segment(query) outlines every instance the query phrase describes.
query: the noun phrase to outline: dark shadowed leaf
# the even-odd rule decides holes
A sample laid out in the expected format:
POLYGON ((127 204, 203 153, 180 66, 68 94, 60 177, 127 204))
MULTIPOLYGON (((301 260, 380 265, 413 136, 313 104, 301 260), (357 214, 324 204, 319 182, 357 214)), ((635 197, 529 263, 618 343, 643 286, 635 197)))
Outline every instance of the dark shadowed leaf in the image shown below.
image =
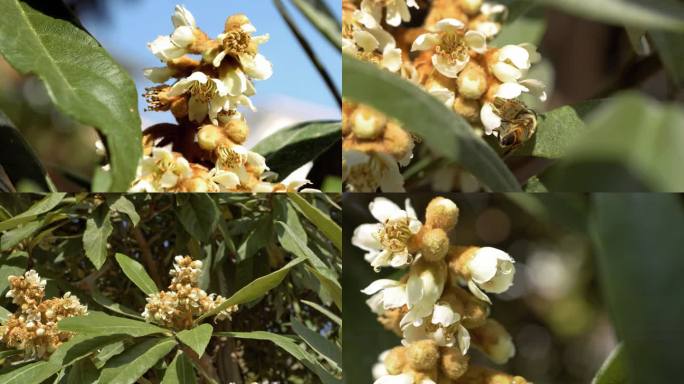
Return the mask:
POLYGON ((342 363, 342 351, 338 346, 315 331, 310 329, 300 321, 292 317, 291 324, 293 329, 310 347, 337 367, 340 367, 342 363))
POLYGON ((132 347, 121 354, 109 360, 102 370, 99 379, 99 384, 133 384, 144 374, 173 349, 177 344, 175 340, 171 338, 156 338, 144 341, 132 347))
POLYGON ((341 135, 341 123, 337 121, 312 121, 298 124, 278 131, 259 142, 252 150, 264 156, 270 169, 278 175, 281 180, 303 165, 315 159, 333 145, 339 143, 341 135))
POLYGON ((79 361, 70 368, 67 376, 66 377, 66 384, 96 384, 99 374, 97 369, 91 361, 87 359, 79 361))
POLYGON ((181 208, 175 211, 183 226, 191 236, 200 241, 206 241, 211 235, 215 229, 220 216, 220 213, 216 204, 208 194, 202 193, 193 193, 178 197, 178 203, 181 208))
POLYGON ((17 384, 40 383, 58 372, 61 368, 60 366, 46 361, 38 361, 38 362, 27 364, 0 375, 0 383, 7 384, 17 384))
POLYGON ((631 383, 668 383, 681 374, 681 347, 684 343, 684 306, 680 305, 684 284, 681 273, 684 268, 684 259, 680 256, 684 245, 681 229, 684 225, 684 211, 681 196, 669 194, 595 194, 593 198, 595 209, 593 225, 593 240, 596 246, 600 284, 618 336, 623 345, 624 365, 631 383))
MULTIPOLYGON (((80 122, 95 127, 106 137, 112 175, 112 180, 109 190, 126 191, 134 177, 142 153, 141 138, 141 124, 137 108, 137 91, 131 78, 89 34, 68 20, 39 12, 27 2, 16 0, 5 0, 0 3, 0 52, 13 67, 25 74, 35 74, 43 80, 50 96, 60 110, 80 122)), ((53 2, 52 8, 63 15, 70 13, 58 2, 53 2)))
POLYGON ((628 380, 625 363, 622 345, 618 345, 611 353, 605 361, 597 373, 592 382, 592 384, 627 384, 628 380))
POLYGON ((597 21, 604 22, 620 26, 627 25, 659 29, 666 29, 684 31, 684 4, 675 0, 594 0, 590 1, 580 0, 533 0, 539 3, 554 7, 575 15, 597 21))
MULTIPOLYGON (((336 223, 333 220, 307 201, 301 194, 293 193, 289 193, 288 196, 294 205, 297 206, 304 216, 310 221, 334 244, 337 249, 341 250, 342 245, 341 244, 342 231, 340 226, 336 223)), ((291 226, 289 227, 297 234, 298 229, 291 226)), ((302 242, 306 243, 306 237, 299 237, 302 242)))
POLYGON ((47 181, 48 175, 37 155, 9 119, 0 110, 0 141, 4 147, 0 154, 0 163, 15 187, 21 180, 26 180, 30 181, 45 191, 51 190, 47 181))
POLYGON ((196 377, 192 363, 190 361, 185 354, 179 351, 165 372, 161 384, 196 384, 196 377))
POLYGON ((323 0, 292 0, 292 1, 314 26, 317 30, 323 34, 326 38, 335 48, 339 50, 342 48, 341 31, 341 25, 331 10, 323 0))
POLYGON ((659 55, 673 82, 680 86, 684 86, 684 33, 680 33, 657 31, 653 31, 650 35, 659 55))
POLYGON ((57 206, 64 198, 65 194, 63 193, 50 193, 45 195, 45 197, 32 205, 29 209, 6 220, 0 223, 0 231, 6 230, 27 222, 34 220, 39 215, 48 212, 57 206))

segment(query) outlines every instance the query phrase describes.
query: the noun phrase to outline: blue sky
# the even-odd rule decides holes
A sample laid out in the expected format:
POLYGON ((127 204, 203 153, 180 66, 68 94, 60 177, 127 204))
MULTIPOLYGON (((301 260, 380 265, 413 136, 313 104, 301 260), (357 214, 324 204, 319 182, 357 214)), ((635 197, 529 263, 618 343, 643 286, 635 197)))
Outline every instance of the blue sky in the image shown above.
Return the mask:
MULTIPOLYGON (((161 65, 159 61, 147 50, 147 44, 159 35, 172 33, 171 15, 176 4, 184 4, 194 15, 200 28, 213 37, 222 32, 226 17, 235 13, 245 13, 257 28, 257 34, 269 33, 271 37, 269 42, 261 46, 261 51, 274 65, 274 75, 268 80, 256 82, 257 95, 252 99, 257 106, 270 102, 270 108, 274 109, 274 100, 289 100, 302 103, 308 111, 306 118, 314 118, 319 108, 322 117, 327 118, 338 107, 313 66, 309 61, 270 0, 187 0, 183 2, 167 0, 107 1, 110 18, 106 21, 86 18, 82 20, 87 28, 116 59, 130 71, 136 81, 139 93, 152 84, 142 76, 143 68, 161 65)), ((338 52, 285 0, 290 11, 337 83, 341 86, 341 58, 338 52)), ((142 112, 144 105, 141 98, 140 109, 144 119, 159 121, 162 114, 142 112)), ((341 0, 325 0, 339 18, 341 11, 341 0)))

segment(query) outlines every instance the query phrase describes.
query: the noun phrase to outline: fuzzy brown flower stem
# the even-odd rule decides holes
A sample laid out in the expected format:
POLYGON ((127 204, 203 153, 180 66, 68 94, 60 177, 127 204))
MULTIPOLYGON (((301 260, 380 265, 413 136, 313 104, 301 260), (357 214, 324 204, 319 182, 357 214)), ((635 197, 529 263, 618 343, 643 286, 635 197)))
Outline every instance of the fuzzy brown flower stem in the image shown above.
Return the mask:
POLYGON ((281 0, 273 0, 274 4, 290 30, 317 70, 323 79, 327 87, 337 102, 340 109, 342 105, 342 97, 330 75, 326 70, 320 61, 320 60, 307 40, 306 40, 301 32, 294 22, 281 0))
POLYGON ((149 244, 144 235, 139 227, 133 229, 133 234, 136 240, 139 245, 144 263, 152 278, 158 288, 162 287, 161 282, 161 277, 159 272, 158 265, 154 260, 151 252, 149 244))

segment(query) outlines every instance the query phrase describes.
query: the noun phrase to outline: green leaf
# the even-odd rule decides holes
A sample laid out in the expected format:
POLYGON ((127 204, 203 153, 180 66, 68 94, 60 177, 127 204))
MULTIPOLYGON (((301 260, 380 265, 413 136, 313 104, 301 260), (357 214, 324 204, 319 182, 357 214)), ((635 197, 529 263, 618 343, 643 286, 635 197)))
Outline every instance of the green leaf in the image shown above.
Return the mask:
POLYGON ((127 191, 134 176, 142 154, 141 137, 141 123, 137 108, 137 91, 131 78, 92 37, 80 27, 59 16, 69 15, 69 11, 59 2, 52 2, 48 5, 32 2, 37 7, 59 13, 56 18, 36 10, 23 1, 15 0, 0 1, 0 52, 13 67, 23 74, 35 74, 42 79, 51 98, 61 111, 82 123, 96 128, 106 137, 112 176, 111 191, 127 191))
POLYGON ((301 222, 298 215, 298 211, 294 208, 293 204, 289 203, 284 196, 275 196, 273 201, 274 207, 274 216, 275 220, 286 223, 290 229, 294 232, 296 236, 304 242, 306 242, 308 237, 306 231, 301 222))
POLYGON ((529 9, 522 15, 516 18, 511 23, 510 18, 500 32, 491 43, 492 46, 498 47, 502 47, 509 44, 519 44, 523 42, 539 45, 546 30, 547 25, 545 15, 541 7, 531 7, 534 9, 529 9))
POLYGON ((17 384, 40 383, 58 372, 62 368, 59 366, 46 361, 38 361, 38 362, 27 364, 0 375, 0 383, 7 384, 17 384))
POLYGON ((307 259, 314 268, 307 269, 313 273, 332 298, 338 309, 342 310, 342 288, 338 281, 335 273, 308 247, 300 241, 284 223, 280 222, 275 222, 278 229, 278 237, 283 248, 299 257, 307 259))
POLYGON ((100 335, 123 334, 135 337, 139 337, 158 333, 169 334, 168 330, 156 326, 148 323, 120 317, 112 316, 99 312, 91 312, 87 315, 62 319, 58 324, 58 328, 62 330, 92 335, 100 335))
POLYGON ((263 215, 256 223, 254 228, 237 250, 238 259, 241 261, 251 257, 261 249, 267 246, 272 236, 273 227, 272 226, 272 219, 271 215, 263 215))
POLYGON ((628 380, 625 363, 623 349, 622 345, 618 345, 606 359, 594 378, 591 384, 627 384, 628 380))
POLYGON ((272 171, 278 174, 281 180, 306 163, 314 160, 334 144, 339 143, 341 135, 341 123, 337 121, 312 121, 298 124, 278 131, 259 142, 252 150, 264 156, 268 165, 272 171))
POLYGON ((6 350, 0 351, 0 360, 3 360, 9 357, 21 354, 23 353, 23 351, 14 349, 8 349, 10 350, 6 350))
POLYGON ((681 348, 684 343, 684 306, 680 305, 684 284, 681 273, 684 268, 684 260, 681 256, 684 242, 680 229, 684 227, 684 209, 681 196, 670 194, 618 194, 593 194, 594 210, 592 236, 598 261, 599 282, 618 337, 623 342, 625 366, 631 383, 668 383, 681 374, 681 348))
POLYGON ((314 26, 319 32, 321 32, 332 45, 340 51, 342 47, 341 32, 341 26, 336 17, 323 0, 293 0, 292 1, 302 13, 314 26))
POLYGON ((194 238, 202 242, 207 241, 215 229, 220 217, 220 213, 216 204, 208 194, 204 193, 192 193, 178 197, 179 201, 179 208, 176 212, 181 223, 188 233, 194 238))
POLYGON ((305 258, 298 258, 293 260, 278 270, 267 275, 258 278, 239 290, 224 302, 211 311, 202 315, 198 318, 198 322, 205 318, 216 314, 229 307, 253 301, 263 296, 272 289, 278 286, 287 275, 291 268, 306 260, 305 258))
POLYGON ((176 341, 172 338, 157 338, 144 341, 127 350, 123 353, 109 360, 102 370, 99 379, 99 384, 133 384, 167 354, 177 345, 176 341))
POLYGON ((590 104, 583 104, 576 106, 564 106, 540 115, 538 118, 538 123, 537 130, 534 136, 519 149, 512 153, 516 156, 532 156, 553 159, 560 158, 566 155, 569 149, 578 139, 587 133, 587 128, 582 118, 586 111, 598 104, 593 102, 590 104))
POLYGON ((140 220, 140 216, 139 216, 133 203, 126 198, 126 197, 122 195, 117 199, 109 206, 110 210, 123 213, 127 215, 130 219, 133 224, 133 226, 137 226, 140 220))
POLYGON ((342 384, 341 380, 336 378, 330 373, 305 350, 296 343, 292 338, 285 336, 268 332, 260 331, 252 332, 219 332, 214 334, 214 336, 224 336, 244 339, 261 340, 270 341, 289 353, 315 373, 321 379, 324 384, 342 384))
POLYGON ((313 349, 331 363, 339 368, 342 363, 342 350, 332 342, 316 332, 312 330, 295 318, 291 318, 291 325, 294 331, 313 349))
POLYGON ((51 355, 49 361, 54 364, 62 367, 70 365, 89 355, 94 353, 105 346, 115 343, 122 340, 127 336, 122 334, 100 335, 78 334, 68 341, 60 345, 56 351, 51 355))
POLYGON ((83 244, 86 255, 96 268, 99 270, 105 262, 108 254, 108 239, 114 229, 110 221, 110 212, 106 204, 100 204, 86 222, 86 227, 83 236, 83 244))
POLYGON ((101 306, 110 310, 117 313, 136 319, 140 320, 144 320, 140 313, 136 312, 129 308, 120 304, 115 302, 109 298, 103 295, 102 293, 95 289, 92 289, 90 297, 93 301, 101 306))
POLYGON ((65 196, 65 193, 47 193, 44 198, 34 204, 27 210, 11 218, 0 223, 0 231, 9 229, 33 220, 41 214, 48 212, 54 208, 62 201, 65 196))
POLYGON ((11 314, 11 312, 6 309, 5 308, 0 306, 0 324, 5 323, 11 314))
POLYGON ((117 252, 115 259, 122 269, 125 275, 142 291, 148 296, 159 291, 155 283, 147 273, 143 265, 123 254, 117 252))
POLYGON ((204 353, 213 332, 213 327, 209 324, 203 324, 189 330, 184 330, 176 334, 176 336, 181 342, 189 347, 201 357, 204 353))
POLYGON ((436 154, 458 163, 475 176, 490 189, 494 191, 521 191, 520 185, 493 149, 477 136, 472 128, 462 117, 450 110, 435 98, 415 85, 387 71, 383 71, 372 64, 363 62, 344 55, 343 60, 343 91, 344 97, 366 104, 400 121, 406 129, 420 136, 425 144, 436 154))
POLYGON ((79 361, 70 368, 66 380, 66 384, 96 384, 98 379, 99 373, 97 369, 94 365, 91 360, 85 359, 79 361))
POLYGON ((684 190, 684 175, 681 171, 681 166, 684 162, 684 153, 681 149, 684 145, 684 110, 679 104, 665 105, 638 94, 628 93, 604 102, 587 120, 588 132, 571 145, 563 159, 540 176, 549 191, 640 191, 645 190, 678 192, 684 190))
MULTIPOLYGON (((299 208, 303 215, 317 227, 328 239, 332 241, 335 246, 338 250, 342 250, 342 231, 340 226, 336 223, 333 220, 311 204, 299 194, 295 193, 289 193, 288 196, 291 201, 299 208)), ((302 241, 306 242, 306 237, 304 237, 302 241)))
POLYGON ((0 251, 7 251, 19 244, 23 240, 33 235, 41 229, 44 224, 42 220, 38 220, 32 222, 26 223, 18 227, 4 233, 0 239, 0 251))
POLYGON ((3 151, 0 151, 0 164, 15 187, 22 181, 30 181, 45 191, 50 190, 47 173, 40 160, 37 155, 19 131, 12 123, 2 111, 0 111, 0 140, 4 145, 3 151))
POLYGON ((655 46, 663 64, 667 70, 670 77, 675 84, 680 86, 684 86, 684 34, 680 33, 666 32, 655 31, 649 34, 655 46))
POLYGON ((326 316, 334 322, 339 325, 342 326, 342 319, 331 311, 317 303, 306 300, 299 300, 302 302, 315 309, 326 316))
POLYGON ((594 0, 590 1, 582 0, 534 0, 538 3, 554 7, 569 13, 582 17, 619 26, 627 25, 647 28, 675 30, 684 31, 684 5, 676 0, 594 0))
POLYGON ((163 377, 161 384, 196 384, 196 375, 192 364, 185 354, 179 351, 173 360, 167 368, 163 377))

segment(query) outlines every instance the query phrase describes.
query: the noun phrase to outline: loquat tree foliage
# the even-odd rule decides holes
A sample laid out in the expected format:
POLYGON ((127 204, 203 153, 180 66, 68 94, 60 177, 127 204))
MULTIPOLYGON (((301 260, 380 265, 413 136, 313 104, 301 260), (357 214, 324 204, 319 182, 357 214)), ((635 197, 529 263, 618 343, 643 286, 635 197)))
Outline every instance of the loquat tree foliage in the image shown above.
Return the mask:
POLYGON ((185 194, 53 194, 44 195, 30 194, 0 194, 0 291, 4 292, 0 304, 0 382, 5 383, 251 383, 256 382, 341 383, 341 252, 340 210, 335 196, 317 195, 185 194))

